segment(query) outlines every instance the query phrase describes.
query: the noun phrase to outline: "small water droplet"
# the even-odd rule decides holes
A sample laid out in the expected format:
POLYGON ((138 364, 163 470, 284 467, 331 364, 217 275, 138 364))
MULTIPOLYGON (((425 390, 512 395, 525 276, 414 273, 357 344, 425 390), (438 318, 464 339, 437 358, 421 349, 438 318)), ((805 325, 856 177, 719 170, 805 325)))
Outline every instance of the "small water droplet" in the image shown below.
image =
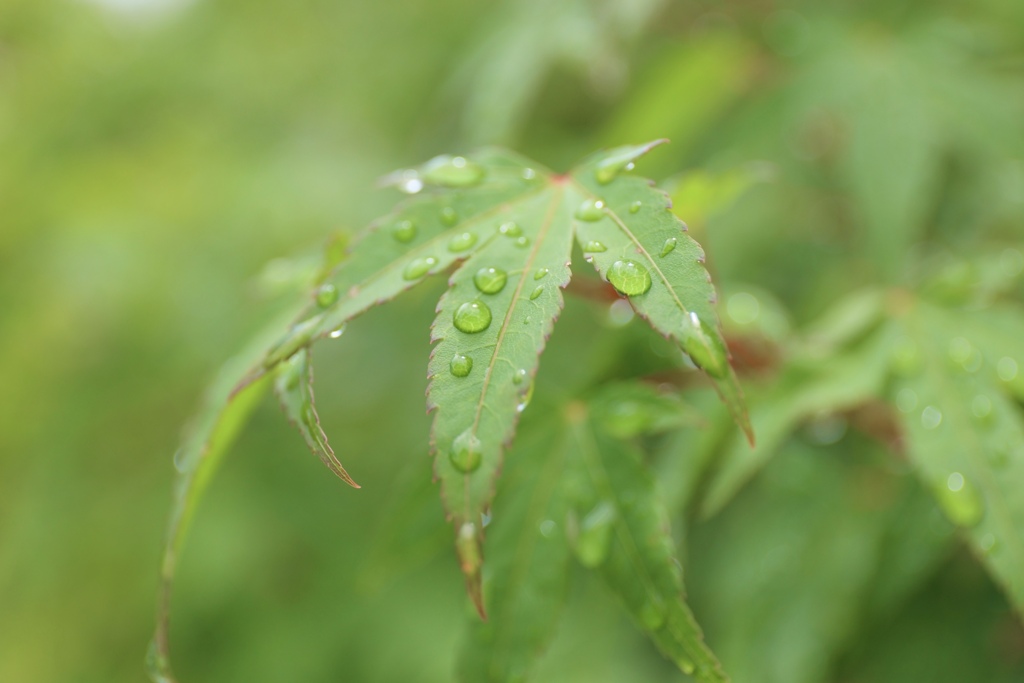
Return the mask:
POLYGON ((345 325, 343 324, 336 328, 329 333, 328 337, 332 339, 336 339, 340 338, 343 334, 345 329, 345 325))
POLYGON ((526 379, 528 374, 526 369, 519 369, 514 372, 513 378, 513 383, 516 385, 521 385, 526 379))
POLYGON ((629 207, 629 213, 633 214, 637 213, 640 209, 642 205, 642 202, 638 200, 631 203, 629 207))
POLYGON ((332 305, 338 300, 339 294, 338 290, 333 284, 325 283, 317 290, 316 297, 316 302, 319 307, 326 308, 332 305))
POLYGON ((530 295, 530 300, 535 300, 540 297, 544 290, 544 286, 537 286, 530 295))
POLYGON ((448 206, 443 208, 440 210, 439 217, 441 222, 444 226, 451 227, 458 223, 458 216, 454 208, 448 206))
POLYGON ((973 416, 978 423, 983 426, 990 426, 994 420, 993 404, 990 398, 982 393, 974 397, 971 404, 971 411, 973 416))
POLYGON ((511 221, 502 223, 499 227, 499 231, 502 235, 513 238, 522 236, 523 232, 519 225, 511 221))
POLYGON ((531 168, 524 168, 521 174, 522 178, 529 181, 535 179, 537 174, 535 170, 531 168))
POLYGON ((473 433, 472 429, 467 429, 454 439, 449 455, 452 465, 460 472, 468 474, 478 469, 482 462, 482 445, 480 439, 473 433))
POLYGON ((545 538, 552 538, 557 529, 557 523, 549 519, 541 522, 539 526, 539 533, 545 538))
POLYGON ((1018 364, 1012 357, 1002 357, 997 363, 997 373, 999 378, 1005 382, 1009 382, 1015 379, 1018 374, 1018 364))
POLYGON ((599 253, 604 252, 608 249, 602 242, 594 240, 590 240, 584 244, 582 249, 584 253, 599 253))
POLYGON ((504 270, 493 267, 486 267, 478 270, 474 277, 474 284, 479 291, 485 294, 493 295, 499 293, 505 286, 507 282, 507 274, 504 270))
POLYGON ((393 225, 391 233, 393 238, 400 243, 409 243, 414 239, 417 233, 417 229, 415 223, 410 220, 403 220, 393 225))
POLYGON ((462 332, 470 334, 482 332, 488 328, 492 319, 492 315, 488 306, 484 303, 480 301, 471 301, 462 304, 455 312, 453 318, 453 322, 455 327, 462 332))
POLYGON ((416 194, 423 190, 424 183, 415 170, 409 169, 401 172, 400 177, 396 183, 400 191, 407 194, 416 194))
POLYGON ((640 610, 640 620, 645 629, 649 631, 656 631, 662 627, 666 620, 666 610, 664 605, 658 600, 652 599, 648 599, 640 610))
POLYGON ((614 507, 608 501, 603 501, 596 506, 584 519, 581 523, 579 533, 575 541, 574 549, 581 564, 588 568, 596 568, 604 562, 610 549, 613 526, 616 515, 614 507))
POLYGON ((403 272, 403 278, 408 281, 419 279, 425 275, 438 264, 437 259, 431 256, 427 257, 417 258, 408 263, 403 272))
POLYGON ((534 280, 541 280, 549 274, 549 270, 546 268, 540 268, 534 275, 534 280))
POLYGON ((448 244, 448 250, 451 252, 456 253, 468 250, 476 244, 478 240, 478 236, 474 233, 470 232, 464 232, 452 238, 448 244))
POLYGON ((421 172, 422 178, 433 184, 449 187, 467 187, 475 185, 482 181, 485 175, 485 169, 480 165, 460 156, 453 157, 445 155, 436 157, 422 166, 421 172))
POLYGON ((645 267, 631 260, 620 260, 614 262, 607 271, 607 279, 617 291, 626 296, 636 296, 644 294, 650 289, 652 282, 650 274, 645 267))
POLYGON ((942 423, 942 412, 933 406, 926 406, 923 410, 921 416, 921 423, 924 428, 930 430, 936 429, 942 423))
POLYGON ((525 319, 524 317, 523 324, 525 325, 530 323, 531 321, 531 319, 528 315, 525 319))
POLYGON ((489 509, 481 512, 481 524, 482 528, 487 528, 491 523, 493 518, 491 513, 489 509))
POLYGON ((952 472, 947 478, 945 485, 937 487, 937 497, 941 506, 951 521, 958 525, 969 527, 977 525, 984 515, 984 506, 981 497, 976 489, 966 477, 961 472, 952 472))
POLYGON ((910 413, 914 411, 918 404, 918 398, 916 392, 908 388, 903 388, 898 393, 896 399, 896 404, 899 410, 904 413, 910 413))
POLYGON ((760 311, 760 305, 758 299, 754 296, 746 292, 739 292, 730 296, 727 303, 727 311, 731 319, 738 324, 743 325, 747 325, 754 322, 758 319, 760 311))
POLYGON ((613 181, 624 171, 631 171, 636 166, 630 157, 619 154, 614 154, 598 162, 595 167, 595 178, 601 184, 607 184, 613 181))
POLYGON ((523 248, 529 245, 530 241, 528 237, 524 236, 520 236, 514 240, 514 244, 518 247, 523 248))
POLYGON ((724 379, 728 374, 729 369, 728 358, 728 352, 720 338, 699 317, 696 312, 691 312, 684 318, 681 331, 681 346, 695 365, 703 370, 710 376, 716 379, 724 379))
POLYGON ((575 217, 580 220, 591 222, 595 222, 600 220, 605 217, 605 205, 603 201, 599 199, 589 198, 582 202, 580 206, 575 213, 575 217))
POLYGON ((663 258, 672 252, 676 248, 677 244, 677 237, 670 237, 665 240, 659 256, 663 258))
POLYGON ((472 358, 465 355, 456 353, 452 358, 450 362, 450 370, 452 375, 461 378, 468 376, 472 370, 473 364, 472 358))

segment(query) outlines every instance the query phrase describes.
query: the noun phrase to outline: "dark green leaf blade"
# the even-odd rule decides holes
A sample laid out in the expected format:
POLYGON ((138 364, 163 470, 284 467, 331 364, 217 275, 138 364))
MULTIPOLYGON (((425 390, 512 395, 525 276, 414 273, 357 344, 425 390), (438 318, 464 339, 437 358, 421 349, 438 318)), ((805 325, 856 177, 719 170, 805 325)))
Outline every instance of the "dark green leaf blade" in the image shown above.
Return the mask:
MULTIPOLYGON (((438 183, 439 187, 428 185, 392 213, 376 221, 349 249, 349 257, 340 264, 328 280, 330 295, 318 305, 310 306, 264 360, 264 367, 270 368, 320 338, 339 334, 345 323, 373 306, 386 302, 430 276, 440 273, 485 245, 494 237, 494 219, 513 210, 518 203, 528 200, 546 188, 546 173, 512 153, 497 149, 487 149, 471 156, 467 162, 479 166, 482 174, 475 182, 454 186, 438 183)), ((420 172, 412 171, 418 189, 425 185, 420 172)), ((431 178, 429 163, 421 173, 424 178, 431 178)))
POLYGON ((572 434, 570 462, 577 494, 574 504, 583 514, 575 539, 576 553, 583 564, 595 569, 622 601, 627 611, 664 654, 683 671, 706 683, 721 683, 728 680, 715 656, 704 642, 702 633, 684 599, 682 577, 670 531, 667 511, 661 501, 653 479, 635 450, 593 428, 582 406, 575 406, 570 415, 572 434))
POLYGON ((335 455, 321 426, 315 406, 312 384, 313 380, 312 367, 309 349, 302 349, 277 368, 274 384, 274 389, 282 409, 290 421, 300 433, 310 449, 328 469, 353 488, 361 488, 346 471, 335 455))
POLYGON ((512 438, 518 416, 528 401, 540 354, 563 304, 561 289, 568 285, 571 236, 562 186, 553 185, 503 213, 495 222, 501 222, 501 233, 466 261, 451 277, 449 289, 438 304, 438 315, 431 330, 436 343, 429 366, 428 408, 436 411, 432 433, 435 467, 445 505, 459 533, 457 545, 471 595, 483 613, 480 591, 481 518, 491 499, 504 448, 512 438))
POLYGON ((565 464, 567 434, 560 420, 547 419, 535 428, 523 430, 508 456, 508 470, 504 475, 494 509, 492 531, 488 541, 488 580, 486 584, 486 598, 490 619, 485 622, 473 619, 462 648, 459 665, 459 678, 467 683, 500 683, 523 680, 554 634, 566 595, 569 565, 569 551, 565 537, 566 500, 562 477, 565 464))
POLYGON ((736 420, 753 442, 753 435, 740 387, 728 359, 728 353, 714 307, 715 292, 705 267, 703 250, 685 231, 685 225, 671 213, 667 196, 645 179, 628 174, 632 161, 663 141, 656 141, 646 145, 617 148, 593 157, 573 171, 568 199, 578 207, 574 221, 576 237, 588 261, 622 294, 627 296, 634 309, 656 330, 675 341, 711 379, 736 420))

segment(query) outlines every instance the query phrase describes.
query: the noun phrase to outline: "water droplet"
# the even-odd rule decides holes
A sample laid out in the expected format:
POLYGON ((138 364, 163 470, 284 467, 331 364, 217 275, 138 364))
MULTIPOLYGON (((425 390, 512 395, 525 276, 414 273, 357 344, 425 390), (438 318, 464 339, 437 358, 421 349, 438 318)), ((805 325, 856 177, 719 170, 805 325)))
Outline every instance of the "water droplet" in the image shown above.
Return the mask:
POLYGON ((677 237, 668 237, 665 241, 661 250, 660 255, 662 258, 673 252, 677 245, 677 237))
POLYGON ((640 209, 643 204, 639 201, 635 201, 630 204, 629 209, 629 213, 633 214, 637 213, 640 209))
POLYGON ((487 267, 479 269, 474 276, 474 283, 477 289, 482 293, 491 295, 499 293, 505 286, 507 282, 507 274, 504 270, 493 267, 487 267))
POLYGON ((727 303, 727 311, 731 319, 738 324, 743 325, 747 325, 752 323, 758 319, 760 311, 760 305, 758 299, 754 296, 745 292, 740 292, 730 296, 727 303))
POLYGON ((180 473, 185 473, 192 469, 192 459, 188 451, 184 448, 180 448, 174 453, 173 460, 173 464, 176 470, 180 473))
MULTIPOLYGON (((407 194, 417 194, 423 189, 424 184, 416 170, 408 169, 401 172, 398 176, 396 184, 400 191, 407 194)), ((396 174, 392 174, 388 179, 395 179, 396 174)))
POLYGON ((1015 379, 1018 374, 1018 364, 1012 357, 1002 357, 997 364, 997 373, 1000 379, 1005 382, 1009 382, 1015 379))
POLYGON ((599 199, 589 198, 582 202, 580 206, 575 213, 575 217, 580 220, 591 222, 595 222, 600 220, 605 217, 605 205, 603 201, 599 199))
POLYGON ((530 295, 530 300, 534 300, 538 298, 542 294, 544 290, 544 286, 537 286, 530 295))
POLYGON ((631 171, 635 166, 631 157, 620 154, 614 154, 600 161, 595 167, 595 178, 601 184, 607 184, 613 181, 622 171, 631 171))
POLYGON ((528 374, 526 369, 519 369, 514 372, 513 378, 513 383, 516 385, 521 385, 526 379, 528 374))
POLYGON ((594 240, 590 240, 584 244, 582 249, 584 253, 597 253, 604 252, 608 249, 602 242, 594 240))
POLYGON ((528 181, 536 179, 536 171, 531 168, 523 168, 521 175, 523 179, 528 181))
POLYGON ((549 519, 541 522, 539 526, 539 533, 545 538, 551 538, 555 533, 557 529, 557 523, 549 519))
POLYGON ((415 223, 410 220, 404 220, 393 225, 391 233, 393 238, 400 243, 409 243, 414 239, 417 233, 417 229, 415 223))
POLYGON ((660 600, 652 599, 648 599, 640 610, 640 620, 645 629, 649 631, 655 631, 661 628, 664 624, 666 620, 666 610, 664 605, 660 600))
POLYGON ((918 404, 918 398, 916 392, 908 388, 903 388, 898 393, 896 399, 896 404, 899 410, 904 413, 910 413, 914 411, 918 404))
POLYGON ((329 338, 333 339, 337 339, 341 337, 344 332, 345 328, 344 324, 341 325, 333 330, 328 334, 329 338))
POLYGON ((614 507, 609 503, 605 501, 598 504, 585 518, 581 523, 579 532, 575 542, 575 551, 580 563, 589 568, 596 568, 604 562, 610 549, 614 521, 616 516, 614 507))
POLYGON ((549 274, 549 270, 546 268, 540 268, 534 275, 534 280, 541 280, 549 274))
POLYGON ((727 350, 717 334, 694 312, 690 312, 684 319, 680 335, 682 348, 697 367, 702 369, 710 376, 716 379, 723 379, 728 375, 729 367, 727 350))
POLYGON ((923 363, 920 352, 916 343, 911 339, 905 336, 901 336, 895 341, 890 358, 890 363, 893 370, 896 374, 906 377, 911 377, 916 375, 920 372, 923 363))
POLYGON ((609 305, 608 316, 608 323, 613 327, 620 327, 624 326, 633 320, 635 313, 630 303, 624 299, 618 299, 609 305))
POLYGON ((992 401, 988 396, 980 394, 974 397, 971 404, 971 411, 973 416, 978 423, 983 426, 988 426, 992 424, 994 416, 992 401))
POLYGON ((478 469, 482 462, 482 445, 480 439, 473 433, 472 429, 467 429, 454 439, 449 455, 452 465, 460 472, 468 474, 478 469))
POLYGON ((492 315, 488 306, 480 301, 471 301, 463 304, 454 312, 453 321, 455 327, 462 332, 470 334, 482 332, 488 328, 492 319, 492 315))
POLYGON ((316 295, 316 302, 319 307, 326 308, 332 305, 338 300, 339 294, 337 288, 332 284, 326 283, 319 288, 316 295))
POLYGON ((487 528, 491 524, 492 520, 492 515, 489 509, 481 512, 481 524, 482 528, 487 528))
POLYGON ((530 241, 528 237, 524 236, 520 236, 514 240, 514 244, 518 247, 523 248, 529 245, 530 241))
POLYGON ((433 184, 449 187, 466 187, 478 184, 485 177, 485 169, 480 165, 460 156, 453 157, 445 155, 436 157, 425 164, 421 169, 421 175, 427 181, 433 184))
POLYGON ((452 358, 450 362, 450 370, 452 375, 460 378, 468 376, 472 370, 473 364, 472 358, 465 355, 456 353, 452 358))
POLYGON ((478 236, 474 233, 470 232, 465 232, 453 237, 448 244, 448 250, 451 252, 456 253, 468 250, 476 244, 478 240, 478 236))
POLYGON ((646 268, 632 260, 620 260, 614 262, 607 271, 607 279, 617 291, 626 296, 636 296, 641 295, 648 291, 652 284, 651 276, 646 268))
POLYGON ((456 211, 452 207, 448 206, 449 207, 444 207, 440 210, 439 217, 442 224, 448 227, 452 227, 458 223, 458 216, 456 211))
POLYGON ((499 231, 502 235, 513 238, 522 236, 523 233, 521 228, 515 222, 509 221, 502 223, 499 227, 499 231))
POLYGON ((944 486, 937 487, 936 494, 941 506, 951 521, 958 525, 970 527, 979 523, 984 515, 983 502, 977 490, 961 472, 953 472, 948 476, 944 486))
POLYGON ((528 315, 525 319, 524 317, 523 324, 525 325, 530 323, 531 321, 531 319, 528 315))
POLYGON ((403 272, 403 278, 408 281, 419 279, 425 275, 438 264, 437 259, 431 256, 429 257, 417 258, 408 263, 403 272))
POLYGON ((956 337, 950 341, 948 353, 950 358, 954 363, 962 365, 968 362, 971 357, 973 348, 970 342, 965 337, 956 337))
POLYGON ((930 430, 936 429, 942 423, 942 413, 935 406, 926 406, 923 410, 921 416, 921 423, 924 428, 930 430))

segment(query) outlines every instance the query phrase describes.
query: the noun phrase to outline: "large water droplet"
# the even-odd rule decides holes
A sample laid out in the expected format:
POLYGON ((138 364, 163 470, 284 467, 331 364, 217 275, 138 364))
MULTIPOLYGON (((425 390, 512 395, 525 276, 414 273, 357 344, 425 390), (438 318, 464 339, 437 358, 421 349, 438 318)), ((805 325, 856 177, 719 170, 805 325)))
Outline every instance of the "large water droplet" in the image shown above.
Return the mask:
POLYGON ((450 362, 450 370, 452 375, 460 378, 468 376, 472 370, 473 364, 472 358, 465 355, 456 353, 452 358, 450 362))
POLYGON ((530 300, 535 300, 540 297, 544 290, 544 286, 537 286, 532 292, 529 296, 530 300))
POLYGON ((541 280, 549 274, 549 270, 546 268, 539 268, 534 275, 534 280, 541 280))
POLYGON ((415 223, 410 220, 403 220, 393 225, 391 232, 393 238, 400 243, 409 243, 414 239, 417 233, 417 229, 415 223))
POLYGON ((617 291, 627 296, 637 296, 643 294, 649 290, 652 284, 651 275, 645 267, 631 260, 620 260, 614 262, 607 271, 607 279, 617 291))
POLYGON ((515 222, 509 221, 502 223, 499 227, 499 231, 502 235, 513 238, 522 236, 523 233, 521 228, 515 222))
POLYGON ((677 237, 668 237, 665 241, 661 250, 660 255, 663 258, 672 252, 676 248, 677 244, 677 237))
POLYGON ((942 421, 942 414, 940 410, 933 406, 926 406, 923 410, 921 416, 921 423, 924 428, 928 430, 932 430, 939 427, 942 421))
POLYGON ((316 299, 317 305, 322 308, 326 308, 334 304, 339 299, 339 293, 337 289, 333 284, 325 283, 317 290, 316 299))
POLYGON ((468 250, 475 245, 478 240, 478 236, 474 233, 470 232, 465 232, 453 237, 448 244, 448 250, 451 252, 456 253, 468 250))
POLYGON ((636 213, 641 209, 642 203, 638 200, 631 203, 629 207, 629 211, 632 215, 636 213))
POLYGON ((723 379, 728 375, 729 367, 727 350, 716 333, 694 312, 690 312, 683 320, 681 332, 681 344, 683 349, 697 367, 701 368, 710 376, 717 379, 723 379))
POLYGON ((449 187, 466 187, 478 184, 485 177, 485 169, 480 165, 459 156, 452 157, 446 155, 433 158, 421 168, 421 176, 427 181, 433 184, 449 187))
POLYGON ((451 227, 458 223, 458 215, 454 208, 448 206, 443 208, 440 210, 439 217, 441 222, 444 226, 451 227))
POLYGON ((471 301, 463 304, 454 312, 453 321, 455 327, 462 332, 470 334, 482 332, 488 328, 492 319, 492 315, 488 306, 480 301, 471 301))
POLYGON ((624 171, 631 171, 634 167, 635 153, 619 153, 617 154, 612 154, 598 162, 595 167, 595 178, 601 184, 607 184, 613 181, 618 175, 624 171))
POLYGON ((608 249, 602 242, 595 240, 590 240, 583 245, 582 251, 585 253, 599 253, 604 252, 608 249))
POLYGON ((507 282, 507 274, 504 270, 493 267, 487 267, 479 269, 474 276, 474 283, 477 289, 482 293, 491 295, 499 293, 505 286, 507 282))
POLYGON ((575 217, 580 220, 591 222, 595 222, 600 220, 605 217, 605 205, 603 201, 599 199, 589 198, 583 201, 575 213, 575 217))
POLYGON ((472 429, 467 429, 454 439, 449 455, 452 464, 458 471, 469 474, 479 468, 482 461, 482 445, 480 439, 473 433, 472 429))
POLYGON ((942 507, 951 521, 958 525, 970 527, 979 523, 984 515, 984 507, 982 499, 977 490, 969 480, 960 472, 953 472, 948 476, 944 486, 937 487, 937 497, 942 507))
POLYGON ((585 567, 595 568, 601 565, 607 557, 611 544, 613 525, 616 515, 614 508, 609 502, 605 501, 598 504, 584 519, 581 523, 574 549, 579 560, 585 567))
POLYGON ((1018 364, 1012 357, 1002 357, 997 363, 997 373, 1000 379, 1005 382, 1009 382, 1015 379, 1018 374, 1018 364))
POLYGON ((437 259, 431 256, 427 257, 417 258, 408 263, 403 272, 403 278, 408 281, 419 279, 425 275, 438 264, 437 259))

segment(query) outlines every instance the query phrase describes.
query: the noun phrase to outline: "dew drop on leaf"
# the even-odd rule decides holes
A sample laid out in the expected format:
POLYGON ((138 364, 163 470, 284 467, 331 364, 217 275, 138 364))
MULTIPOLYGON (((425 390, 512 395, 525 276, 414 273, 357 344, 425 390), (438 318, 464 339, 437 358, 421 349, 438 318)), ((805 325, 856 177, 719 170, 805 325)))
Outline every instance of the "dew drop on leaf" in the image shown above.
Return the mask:
POLYGON ((631 203, 629 207, 629 213, 633 214, 637 213, 640 209, 642 205, 641 201, 638 200, 631 203))
POLYGON ((395 224, 392 228, 391 234, 395 240, 401 243, 409 243, 414 239, 417 233, 417 229, 415 223, 410 220, 404 220, 395 224))
POLYGON ((979 523, 984 515, 984 509, 982 500, 978 492, 968 479, 960 472, 952 472, 947 478, 944 486, 938 487, 937 496, 940 504, 949 518, 957 525, 971 527, 979 523))
POLYGON ((580 563, 589 568, 595 568, 603 564, 609 552, 612 538, 613 525, 616 514, 613 506, 606 501, 598 504, 584 519, 581 523, 574 549, 580 563))
POLYGON ((608 249, 602 242, 594 240, 590 240, 583 246, 582 251, 585 253, 599 253, 604 252, 608 249))
POLYGON ((583 221, 594 222, 598 221, 605 217, 605 205, 603 201, 599 199, 589 198, 582 202, 575 213, 575 217, 583 221))
POLYGON ((341 337, 345 330, 345 326, 344 324, 331 331, 327 336, 332 339, 337 339, 341 337))
POLYGON ((470 334, 482 332, 488 328, 492 319, 492 315, 488 306, 484 303, 480 301, 471 301, 463 304, 454 312, 453 321, 455 327, 462 332, 470 334))
POLYGON ((519 225, 511 221, 502 223, 499 227, 499 231, 502 235, 513 238, 522 236, 522 230, 519 225))
POLYGON ((661 250, 660 255, 663 258, 672 252, 676 248, 677 242, 677 238, 673 237, 668 237, 665 241, 661 250))
POLYGON ((549 270, 546 268, 540 268, 534 275, 534 280, 541 280, 549 274, 549 270))
POLYGON ((422 178, 431 183, 448 187, 467 187, 475 185, 482 181, 485 175, 485 169, 480 165, 459 156, 451 157, 446 155, 437 157, 426 163, 421 170, 422 178))
POLYGON ((544 289, 543 286, 537 286, 529 296, 530 300, 534 300, 538 298, 542 294, 544 289))
POLYGON ((454 439, 450 450, 449 457, 454 468, 463 473, 471 473, 480 467, 482 460, 482 447, 480 439, 473 433, 472 429, 467 429, 454 439))
POLYGON ((458 223, 458 217, 457 213, 451 206, 440 209, 439 217, 442 224, 448 227, 452 227, 458 223))
POLYGON ((651 275, 645 267, 631 260, 620 260, 614 262, 607 271, 607 279, 617 291, 626 296, 637 296, 643 294, 649 290, 652 284, 651 275))
POLYGON ((472 370, 473 364, 473 359, 465 355, 456 353, 452 358, 450 362, 450 370, 452 375, 460 378, 468 376, 472 370))
POLYGON ((635 166, 631 157, 622 155, 612 155, 598 162, 595 167, 595 178, 601 184, 607 184, 613 181, 621 172, 632 170, 635 166))
POLYGON ((699 317, 695 312, 690 312, 684 319, 681 333, 682 347, 695 365, 703 370, 710 376, 716 379, 724 379, 728 374, 728 352, 719 338, 699 317))
POLYGON ((417 258, 410 262, 403 271, 403 278, 408 281, 419 279, 428 273, 431 269, 437 265, 437 259, 431 256, 429 257, 417 258))
POLYGON ((463 252, 469 249, 475 245, 479 237, 475 233, 469 232, 464 232, 452 238, 448 244, 448 250, 453 253, 463 252))
POLYGON ((528 237, 524 236, 521 236, 515 239, 514 244, 518 247, 523 248, 529 245, 530 241, 528 237))
POLYGON ((337 288, 332 284, 326 283, 317 290, 316 301, 317 305, 322 308, 326 308, 332 305, 338 300, 339 294, 337 288))
POLYGON ((519 369, 514 372, 513 378, 513 383, 517 385, 522 384, 525 380, 528 374, 525 369, 519 369))
POLYGON ((507 280, 507 274, 504 270, 493 267, 485 267, 478 270, 474 276, 474 284, 479 291, 485 294, 493 295, 499 293, 505 287, 507 280))

